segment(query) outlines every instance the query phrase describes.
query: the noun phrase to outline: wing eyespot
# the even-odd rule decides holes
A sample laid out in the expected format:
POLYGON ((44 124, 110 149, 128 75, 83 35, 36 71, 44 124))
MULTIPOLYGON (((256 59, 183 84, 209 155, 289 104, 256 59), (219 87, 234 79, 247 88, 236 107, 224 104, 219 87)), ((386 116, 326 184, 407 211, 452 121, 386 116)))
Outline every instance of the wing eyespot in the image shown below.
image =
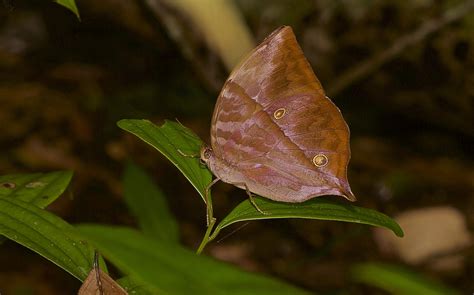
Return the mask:
POLYGON ((318 154, 313 157, 312 161, 315 166, 319 168, 323 167, 327 165, 329 161, 326 155, 322 154, 318 154))
POLYGON ((279 120, 280 119, 284 117, 286 113, 286 109, 284 108, 280 108, 276 110, 273 115, 275 119, 279 120))

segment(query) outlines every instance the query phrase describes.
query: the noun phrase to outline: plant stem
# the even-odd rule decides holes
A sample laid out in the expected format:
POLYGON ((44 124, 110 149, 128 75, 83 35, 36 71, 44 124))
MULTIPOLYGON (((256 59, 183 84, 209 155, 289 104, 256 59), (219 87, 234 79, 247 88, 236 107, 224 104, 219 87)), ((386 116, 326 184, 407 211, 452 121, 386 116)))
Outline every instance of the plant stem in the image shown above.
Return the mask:
POLYGON ((196 252, 199 255, 207 244, 208 243, 213 240, 215 236, 211 237, 211 233, 214 226, 216 222, 216 218, 214 218, 213 214, 213 210, 212 199, 210 193, 210 188, 221 179, 217 178, 216 178, 206 187, 205 191, 205 195, 206 211, 207 229, 203 238, 196 252))
POLYGON ((216 219, 213 217, 211 217, 211 219, 204 236, 197 250, 196 249, 196 254, 200 255, 206 245, 211 241, 210 236, 213 228, 216 222, 216 219))

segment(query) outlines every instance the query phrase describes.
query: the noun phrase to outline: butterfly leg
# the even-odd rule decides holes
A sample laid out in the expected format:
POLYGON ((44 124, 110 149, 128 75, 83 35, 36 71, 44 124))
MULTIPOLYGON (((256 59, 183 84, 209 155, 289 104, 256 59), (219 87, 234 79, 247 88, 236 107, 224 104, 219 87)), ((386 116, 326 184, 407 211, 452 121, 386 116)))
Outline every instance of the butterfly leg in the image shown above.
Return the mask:
POLYGON ((246 183, 233 183, 233 185, 238 186, 242 186, 245 188, 246 192, 249 197, 249 200, 251 203, 255 208, 258 211, 262 214, 264 215, 268 215, 270 213, 265 212, 259 208, 255 201, 255 200, 246 183))
POLYGON ((212 186, 220 180, 220 178, 216 178, 206 187, 205 192, 205 201, 207 209, 206 214, 207 226, 209 226, 215 222, 215 218, 213 216, 213 210, 212 201, 210 195, 210 190, 212 186))

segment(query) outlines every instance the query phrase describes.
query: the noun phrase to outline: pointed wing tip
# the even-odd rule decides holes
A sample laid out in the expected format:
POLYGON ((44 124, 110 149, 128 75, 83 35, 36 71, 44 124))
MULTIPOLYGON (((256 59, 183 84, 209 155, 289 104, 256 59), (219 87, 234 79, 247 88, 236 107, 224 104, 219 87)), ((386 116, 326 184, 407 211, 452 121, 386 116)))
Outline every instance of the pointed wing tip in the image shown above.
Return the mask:
POLYGON ((266 38, 264 39, 269 40, 270 40, 278 36, 282 36, 287 35, 289 34, 294 35, 294 33, 291 26, 283 25, 276 29, 266 38))
POLYGON ((346 192, 345 194, 344 192, 344 196, 343 194, 344 198, 345 198, 350 201, 353 202, 357 201, 357 199, 352 192, 346 192))
POLYGON ((292 32, 293 31, 291 26, 285 25, 283 25, 281 26, 274 31, 277 32, 290 32, 290 31, 292 32))
POLYGON ((357 201, 357 199, 353 193, 348 183, 347 185, 345 185, 341 188, 340 189, 341 195, 349 201, 353 202, 357 201))

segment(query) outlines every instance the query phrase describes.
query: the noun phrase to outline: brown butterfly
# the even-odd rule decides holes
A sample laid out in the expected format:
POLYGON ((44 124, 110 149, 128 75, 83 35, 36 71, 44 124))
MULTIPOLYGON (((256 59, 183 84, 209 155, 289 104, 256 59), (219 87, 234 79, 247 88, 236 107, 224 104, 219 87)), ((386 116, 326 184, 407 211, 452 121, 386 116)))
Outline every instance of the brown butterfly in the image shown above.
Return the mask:
POLYGON ((257 47, 232 71, 217 100, 211 124, 211 147, 205 146, 201 149, 201 160, 205 162, 216 178, 211 185, 220 180, 246 190, 251 197, 250 192, 276 201, 289 202, 301 202, 322 195, 340 195, 351 201, 356 200, 350 188, 347 178, 347 166, 350 158, 349 129, 339 110, 326 95, 297 42, 291 27, 283 26, 276 30, 257 47))

